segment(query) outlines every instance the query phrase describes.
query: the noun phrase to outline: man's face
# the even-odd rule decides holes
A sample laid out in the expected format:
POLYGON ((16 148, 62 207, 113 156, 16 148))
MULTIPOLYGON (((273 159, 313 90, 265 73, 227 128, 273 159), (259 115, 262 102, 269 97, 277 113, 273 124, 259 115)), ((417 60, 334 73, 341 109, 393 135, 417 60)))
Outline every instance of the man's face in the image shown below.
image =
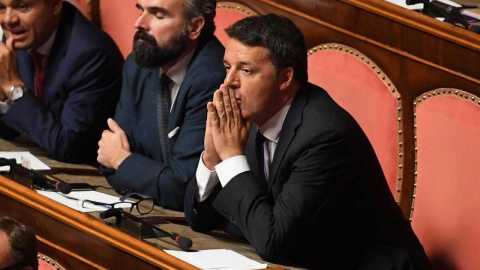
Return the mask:
POLYGON ((2 269, 10 266, 14 264, 14 262, 11 256, 11 249, 9 241, 5 232, 1 231, 0 232, 0 269, 2 269))
POLYGON ((133 53, 136 64, 142 67, 157 67, 166 65, 177 59, 185 50, 189 41, 184 24, 184 15, 183 0, 138 0, 137 7, 140 13, 135 25, 137 29, 134 39, 134 44, 133 53))
POLYGON ((56 20, 54 19, 54 15, 58 15, 61 10, 61 1, 55 0, 0 0, 0 24, 7 38, 13 37, 16 49, 36 49, 45 43, 51 35, 56 27, 56 20))
POLYGON ((261 47, 250 47, 243 44, 236 39, 230 38, 226 46, 224 60, 224 65, 226 69, 227 75, 224 82, 226 86, 234 90, 236 99, 241 109, 242 117, 246 120, 253 120, 261 125, 273 115, 281 104, 279 93, 280 81, 277 77, 275 67, 270 59, 268 49, 261 47))

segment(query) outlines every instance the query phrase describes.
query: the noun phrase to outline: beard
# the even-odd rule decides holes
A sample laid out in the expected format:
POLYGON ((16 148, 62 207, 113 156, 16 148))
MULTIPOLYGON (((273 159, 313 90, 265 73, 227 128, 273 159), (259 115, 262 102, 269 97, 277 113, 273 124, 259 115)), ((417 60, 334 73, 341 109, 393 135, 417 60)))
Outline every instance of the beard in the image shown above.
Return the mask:
POLYGON ((143 68, 149 68, 160 67, 171 62, 180 56, 187 46, 188 42, 188 38, 186 32, 182 31, 171 41, 161 46, 158 45, 154 37, 148 34, 143 30, 139 29, 134 36, 133 58, 136 65, 143 68))

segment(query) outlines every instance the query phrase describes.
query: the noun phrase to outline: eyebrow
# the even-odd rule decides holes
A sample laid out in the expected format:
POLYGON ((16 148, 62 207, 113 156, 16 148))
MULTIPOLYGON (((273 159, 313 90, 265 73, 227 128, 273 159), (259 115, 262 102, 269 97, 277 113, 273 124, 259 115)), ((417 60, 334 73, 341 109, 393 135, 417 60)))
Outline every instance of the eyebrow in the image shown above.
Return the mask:
POLYGON ((157 7, 153 6, 147 7, 145 8, 141 6, 141 5, 137 3, 136 6, 139 9, 145 10, 145 9, 150 13, 154 14, 157 13, 161 13, 165 15, 167 15, 171 13, 166 9, 162 7, 157 7))

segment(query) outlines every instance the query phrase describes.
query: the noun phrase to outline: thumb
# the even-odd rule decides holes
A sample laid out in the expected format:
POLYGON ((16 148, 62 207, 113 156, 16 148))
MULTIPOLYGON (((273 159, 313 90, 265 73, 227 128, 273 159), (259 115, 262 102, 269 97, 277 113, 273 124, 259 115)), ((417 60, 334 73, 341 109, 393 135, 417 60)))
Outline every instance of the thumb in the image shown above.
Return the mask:
POLYGON ((109 118, 107 121, 108 126, 111 131, 115 133, 119 133, 124 131, 123 130, 112 118, 109 118))
POLYGON ((12 51, 14 51, 15 41, 13 38, 13 36, 10 36, 6 41, 6 46, 12 51))
POLYGON ((245 123, 247 131, 249 131, 252 125, 253 121, 254 120, 247 120, 249 121, 245 121, 247 122, 245 123))

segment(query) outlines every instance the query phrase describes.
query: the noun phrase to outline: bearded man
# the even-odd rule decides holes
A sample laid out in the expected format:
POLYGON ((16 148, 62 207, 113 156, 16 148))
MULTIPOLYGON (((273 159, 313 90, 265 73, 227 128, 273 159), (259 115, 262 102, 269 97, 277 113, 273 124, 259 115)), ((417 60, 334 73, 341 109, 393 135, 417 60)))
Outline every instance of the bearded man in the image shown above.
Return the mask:
POLYGON ((165 208, 176 210, 183 210, 184 196, 187 183, 194 175, 203 146, 207 110, 206 105, 223 81, 225 74, 223 63, 224 48, 214 35, 215 0, 139 0, 137 6, 140 15, 135 24, 137 31, 135 35, 133 51, 126 61, 124 69, 122 92, 114 120, 108 119, 109 130, 105 130, 99 143, 98 158, 109 183, 121 193, 132 191, 155 197, 157 204, 165 208))

